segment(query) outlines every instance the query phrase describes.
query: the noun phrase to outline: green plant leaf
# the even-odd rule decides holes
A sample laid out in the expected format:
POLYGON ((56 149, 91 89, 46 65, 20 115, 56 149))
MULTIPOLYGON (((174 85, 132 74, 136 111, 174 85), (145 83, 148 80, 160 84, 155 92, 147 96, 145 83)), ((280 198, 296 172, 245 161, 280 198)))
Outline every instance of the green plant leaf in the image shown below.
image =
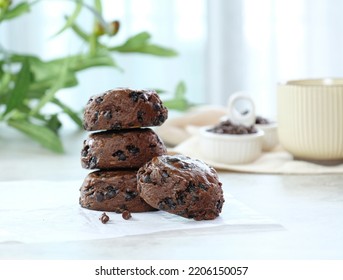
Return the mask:
POLYGON ((180 81, 177 85, 175 91, 175 97, 178 98, 184 98, 186 93, 186 86, 184 81, 180 81))
POLYGON ((30 82, 30 66, 28 60, 24 60, 22 66, 22 67, 18 75, 16 80, 14 89, 11 92, 9 96, 8 100, 6 104, 6 110, 4 114, 5 115, 9 113, 13 109, 20 106, 23 102, 24 99, 27 94, 29 88, 30 82))
POLYGON ((151 44, 152 45, 146 45, 141 48, 136 50, 135 52, 140 53, 150 54, 152 55, 166 57, 171 57, 176 56, 179 54, 174 50, 169 48, 165 48, 160 46, 151 44))
POLYGON ((65 114, 66 113, 78 126, 78 127, 82 128, 83 127, 83 123, 82 120, 79 115, 75 112, 69 107, 61 102, 61 101, 56 98, 52 99, 52 102, 61 108, 65 114))
POLYGON ((109 48, 110 51, 115 51, 125 53, 133 53, 131 52, 149 54, 153 55, 158 56, 170 57, 178 55, 178 53, 172 49, 163 47, 149 43, 151 36, 149 33, 145 32, 141 32, 141 33, 129 38, 125 43, 119 46, 109 48))
POLYGON ((65 77, 63 85, 60 87, 66 88, 75 86, 79 83, 76 77, 76 72, 89 68, 100 66, 114 67, 121 70, 112 57, 106 50, 99 51, 93 57, 87 54, 83 54, 66 57, 45 62, 34 56, 28 55, 12 55, 10 58, 11 62, 16 63, 21 63, 25 60, 29 60, 33 79, 30 84, 29 93, 28 97, 33 98, 40 98, 44 94, 46 90, 51 89, 56 82, 56 77, 60 76, 61 70, 67 62, 69 74, 65 77))
POLYGON ((30 122, 24 119, 17 120, 13 119, 9 119, 11 120, 8 120, 8 125, 15 128, 28 136, 34 140, 38 142, 43 146, 57 153, 62 153, 63 151, 63 146, 61 141, 57 135, 50 129, 46 127, 37 125, 30 122))
POLYGON ((102 4, 101 0, 94 0, 94 2, 95 10, 100 14, 102 14, 102 4))
POLYGON ((154 88, 154 89, 158 94, 162 94, 168 92, 166 90, 158 88, 154 88))
POLYGON ((120 68, 113 59, 110 54, 106 53, 97 53, 93 55, 86 55, 79 57, 73 58, 75 59, 71 60, 70 69, 73 71, 80 71, 89 68, 100 66, 106 66, 111 67, 120 68))
POLYGON ((164 101, 163 100, 163 104, 169 109, 180 111, 184 111, 191 107, 187 100, 183 99, 173 99, 164 101))
POLYGON ((0 78, 0 96, 8 94, 6 92, 8 91, 10 82, 11 82, 11 73, 7 72, 2 72, 0 78))
POLYGON ((141 33, 135 35, 131 37, 123 44, 119 46, 109 48, 110 51, 129 52, 135 51, 140 48, 147 44, 148 40, 152 37, 151 36, 149 33, 145 32, 141 32, 141 33))
POLYGON ((184 111, 191 107, 193 105, 189 103, 186 97, 186 86, 184 81, 180 81, 177 85, 175 91, 174 96, 172 99, 164 101, 164 105, 170 109, 172 109, 180 111, 184 111))
POLYGON ((82 9, 83 5, 83 0, 77 0, 76 3, 75 9, 71 16, 67 18, 65 25, 57 32, 51 37, 54 37, 62 33, 67 29, 73 26, 73 25, 80 13, 82 9))
POLYGON ((58 130, 61 128, 62 124, 58 118, 58 114, 53 114, 53 116, 52 114, 46 123, 47 127, 51 129, 53 132, 57 134, 58 130))
POLYGON ((20 16, 21 15, 30 11, 30 4, 26 2, 21 2, 23 3, 20 3, 11 9, 7 10, 3 17, 5 20, 9 20, 20 16))
POLYGON ((107 51, 99 51, 93 55, 82 54, 56 59, 48 61, 43 61, 38 58, 34 56, 12 55, 10 58, 12 62, 21 62, 26 59, 28 59, 30 63, 32 73, 33 73, 35 82, 41 81, 45 81, 51 79, 56 80, 56 76, 59 76, 63 67, 67 62, 68 66, 68 70, 73 73, 79 71, 98 66, 102 66, 117 67, 119 68, 111 56, 107 51))

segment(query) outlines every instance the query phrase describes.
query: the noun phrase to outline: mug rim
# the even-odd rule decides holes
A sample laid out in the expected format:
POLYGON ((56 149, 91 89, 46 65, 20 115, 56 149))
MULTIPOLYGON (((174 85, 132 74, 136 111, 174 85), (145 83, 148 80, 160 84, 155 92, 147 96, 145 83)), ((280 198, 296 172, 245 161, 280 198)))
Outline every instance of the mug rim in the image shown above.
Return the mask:
POLYGON ((300 79, 290 80, 278 83, 279 86, 290 86, 311 87, 343 87, 343 77, 327 77, 325 78, 320 78, 300 79))

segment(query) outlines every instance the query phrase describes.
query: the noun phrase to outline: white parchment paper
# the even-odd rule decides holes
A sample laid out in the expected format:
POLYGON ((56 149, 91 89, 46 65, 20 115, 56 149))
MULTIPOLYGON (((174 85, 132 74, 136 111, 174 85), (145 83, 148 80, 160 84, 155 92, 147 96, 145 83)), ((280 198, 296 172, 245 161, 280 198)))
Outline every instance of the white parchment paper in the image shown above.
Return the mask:
POLYGON ((234 198, 229 193, 225 193, 225 201, 221 216, 212 221, 196 221, 187 219, 161 211, 142 213, 132 213, 132 219, 124 220, 120 214, 106 212, 111 219, 107 224, 103 224, 98 220, 102 213, 81 208, 78 203, 79 191, 82 181, 65 181, 60 182, 42 181, 13 181, 11 182, 0 182, 0 242, 4 243, 11 242, 30 243, 53 242, 114 238, 131 235, 139 235, 160 232, 171 232, 189 230, 195 231, 216 227, 220 230, 224 227, 243 230, 281 230, 282 226, 259 214, 234 198))

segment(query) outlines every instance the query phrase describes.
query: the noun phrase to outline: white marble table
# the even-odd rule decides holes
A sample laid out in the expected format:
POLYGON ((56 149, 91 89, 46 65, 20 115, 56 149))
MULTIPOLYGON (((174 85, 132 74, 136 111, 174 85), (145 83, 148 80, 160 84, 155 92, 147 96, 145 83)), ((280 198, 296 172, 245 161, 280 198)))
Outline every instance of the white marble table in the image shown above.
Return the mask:
MULTIPOLYGON (((258 213, 275 221, 280 227, 274 229, 250 227, 186 230, 182 232, 161 232, 150 234, 104 239, 95 239, 91 240, 37 243, 22 243, 10 242, 0 243, 0 259, 343 259, 343 174, 310 176, 302 175, 262 175, 221 172, 220 177, 226 192, 258 213)), ((14 181, 19 184, 29 180, 66 181, 83 179, 88 172, 80 168, 79 153, 85 134, 67 134, 64 141, 67 147, 65 155, 55 155, 42 149, 38 145, 30 143, 15 132, 0 134, 0 186, 9 181, 14 181)))

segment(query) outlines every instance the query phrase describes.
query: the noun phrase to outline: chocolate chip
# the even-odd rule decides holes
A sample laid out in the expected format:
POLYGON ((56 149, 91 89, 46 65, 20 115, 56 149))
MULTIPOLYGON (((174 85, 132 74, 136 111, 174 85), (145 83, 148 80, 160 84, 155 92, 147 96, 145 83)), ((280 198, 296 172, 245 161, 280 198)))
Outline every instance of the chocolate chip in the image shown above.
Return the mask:
POLYGON ((102 202, 104 199, 104 194, 100 192, 96 193, 96 201, 98 202, 102 202))
POLYGON ((99 113, 98 111, 95 111, 93 115, 92 121, 95 123, 98 121, 99 113))
POLYGON ((144 114, 144 112, 140 111, 138 111, 137 114, 137 119, 140 123, 144 122, 143 118, 144 114))
POLYGON ((196 216, 193 214, 189 213, 188 216, 188 218, 192 219, 196 216))
POLYGON ((89 161, 88 167, 91 169, 95 168, 97 165, 97 158, 94 156, 92 156, 89 161))
POLYGON ((116 123, 111 126, 112 131, 113 130, 120 130, 122 127, 121 123, 119 122, 116 123))
POLYGON ((126 160, 126 156, 123 151, 119 150, 112 154, 113 157, 117 157, 119 161, 124 161, 126 160))
POLYGON ((130 190, 126 190, 125 195, 125 200, 128 201, 134 199, 138 194, 135 192, 130 190))
POLYGON ((162 114, 158 116, 157 116, 153 123, 153 124, 157 126, 162 124, 165 120, 166 119, 164 115, 162 114))
POLYGON ((93 100, 93 98, 90 98, 87 103, 87 105, 91 103, 93 100))
POLYGON ((257 133, 257 129, 253 126, 252 125, 249 129, 249 133, 257 133))
POLYGON ((128 210, 124 210, 122 213, 122 218, 126 220, 128 220, 132 217, 130 212, 128 210))
POLYGON ((119 192, 118 188, 114 188, 113 186, 107 186, 107 191, 105 195, 106 199, 110 199, 116 196, 119 192))
POLYGON ((103 100, 103 98, 102 97, 98 97, 95 99, 96 103, 100 104, 103 100))
POLYGON ((196 187, 194 183, 193 182, 189 182, 189 183, 186 189, 187 192, 195 192, 196 191, 196 187))
POLYGON ((178 162, 181 160, 176 157, 167 157, 166 159, 168 163, 173 163, 178 162))
POLYGON ((177 192, 176 199, 178 205, 184 205, 185 203, 186 196, 185 196, 184 192, 177 192))
POLYGON ((116 213, 121 213, 126 210, 127 210, 127 206, 124 204, 123 204, 116 209, 115 210, 116 213))
POLYGON ((137 102, 139 97, 139 94, 137 92, 133 91, 132 90, 129 94, 130 99, 134 102, 137 102))
POLYGON ((153 105, 153 109, 156 111, 160 111, 161 109, 161 105, 157 103, 154 103, 153 105))
POLYGON ((187 211, 185 210, 180 210, 182 211, 178 211, 174 214, 185 217, 188 215, 186 215, 187 211))
POLYGON ((229 120, 225 120, 227 121, 224 121, 219 124, 208 130, 210 132, 221 134, 234 134, 238 135, 245 134, 249 134, 256 133, 257 131, 254 126, 249 126, 249 127, 241 125, 236 125, 230 122, 232 121, 229 120))
POLYGON ((239 134, 248 134, 248 128, 245 127, 241 125, 239 127, 238 125, 237 132, 239 134))
POLYGON ((260 116, 257 116, 255 122, 257 124, 270 124, 270 121, 267 119, 260 116))
POLYGON ((161 201, 158 203, 158 208, 161 210, 165 210, 174 209, 176 208, 176 204, 173 200, 173 199, 168 197, 166 198, 165 198, 161 201))
POLYGON ((222 210, 223 202, 225 201, 219 200, 216 202, 216 207, 215 205, 216 209, 218 209, 220 212, 222 210))
POLYGON ((143 179, 144 183, 151 183, 152 181, 150 175, 149 174, 143 177, 145 178, 143 179))
POLYGON ((191 166, 186 162, 181 162, 180 160, 179 164, 177 164, 179 168, 184 169, 189 169, 191 166))
POLYGON ((161 177, 162 181, 162 182, 166 183, 167 181, 167 177, 168 179, 169 175, 164 169, 161 174, 162 178, 161 177))
POLYGON ((81 154, 82 157, 86 157, 88 154, 89 149, 89 145, 87 145, 82 149, 81 154))
POLYGON ((158 145, 151 143, 150 143, 149 146, 149 148, 154 148, 158 145))
POLYGON ((141 93, 139 96, 139 98, 143 100, 144 102, 148 101, 148 97, 145 93, 141 93))
POLYGON ((103 113, 105 114, 103 114, 105 119, 111 119, 112 117, 112 112, 109 110, 108 110, 103 113))
POLYGON ((95 191, 91 191, 89 192, 84 194, 87 196, 93 196, 95 191))
POLYGON ((208 186, 204 185, 206 184, 200 183, 198 184, 198 188, 202 189, 206 191, 208 190, 208 186))
POLYGON ((137 147, 133 145, 129 145, 127 146, 126 147, 126 148, 129 152, 130 153, 134 155, 138 154, 140 151, 141 150, 137 147))
POLYGON ((109 220, 109 218, 105 212, 99 217, 99 220, 104 224, 106 224, 109 220))

